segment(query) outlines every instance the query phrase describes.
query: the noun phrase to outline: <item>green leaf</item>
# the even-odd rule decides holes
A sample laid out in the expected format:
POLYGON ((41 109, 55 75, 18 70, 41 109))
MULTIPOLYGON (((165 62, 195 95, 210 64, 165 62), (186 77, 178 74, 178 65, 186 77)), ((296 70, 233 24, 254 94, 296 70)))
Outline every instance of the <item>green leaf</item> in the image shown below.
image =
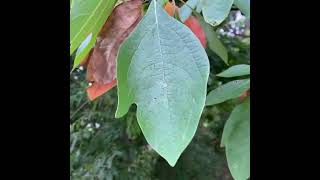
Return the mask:
POLYGON ((250 0, 234 0, 234 4, 239 8, 242 13, 244 13, 247 18, 250 18, 250 0))
POLYGON ((213 28, 213 27, 206 23, 205 22, 201 15, 198 15, 199 18, 198 18, 206 34, 207 39, 209 48, 215 53, 227 64, 228 64, 228 54, 227 50, 224 45, 223 45, 218 37, 218 35, 213 28))
POLYGON ((179 157, 192 139, 195 133, 205 102, 206 89, 209 73, 209 60, 200 42, 190 29, 175 19, 169 16, 157 2, 153 0, 150 5, 146 14, 135 29, 121 46, 118 55, 117 64, 118 96, 118 105, 116 113, 116 119, 126 114, 132 103, 137 104, 137 119, 143 133, 147 141, 153 149, 166 159, 171 166, 175 165, 179 157))
POLYGON ((196 7, 196 11, 197 13, 201 13, 202 9, 202 4, 199 2, 202 0, 199 0, 199 1, 196 7))
POLYGON ((94 45, 96 41, 96 37, 92 37, 92 33, 90 33, 88 37, 82 42, 77 50, 76 55, 74 62, 72 71, 77 67, 86 56, 94 45))
POLYGON ((70 55, 74 52, 91 32, 95 38, 96 36, 104 24, 108 17, 111 13, 114 6, 117 0, 73 0, 70 12, 70 55))
POLYGON ((207 96, 206 103, 206 105, 213 105, 218 104, 230 99, 236 98, 243 94, 244 92, 250 88, 250 79, 246 79, 242 80, 237 80, 226 83, 216 89, 212 90, 207 96))
POLYGON ((222 72, 218 74, 217 75, 217 76, 222 77, 235 77, 239 76, 248 75, 250 74, 250 65, 242 64, 241 65, 237 65, 233 66, 222 72))
POLYGON ((228 15, 231 9, 233 2, 233 0, 200 0, 200 2, 202 6, 202 11, 204 18, 206 22, 213 26, 216 26, 223 22, 224 20, 228 15))
POLYGON ((180 19, 183 23, 184 22, 189 18, 190 15, 191 17, 192 11, 192 10, 196 8, 197 5, 199 0, 188 0, 180 9, 179 11, 180 19))
POLYGON ((249 178, 250 174, 250 98, 246 98, 244 102, 236 106, 236 107, 232 112, 230 116, 225 125, 223 133, 221 142, 226 148, 226 154, 229 168, 231 173, 235 180, 245 180, 249 178))

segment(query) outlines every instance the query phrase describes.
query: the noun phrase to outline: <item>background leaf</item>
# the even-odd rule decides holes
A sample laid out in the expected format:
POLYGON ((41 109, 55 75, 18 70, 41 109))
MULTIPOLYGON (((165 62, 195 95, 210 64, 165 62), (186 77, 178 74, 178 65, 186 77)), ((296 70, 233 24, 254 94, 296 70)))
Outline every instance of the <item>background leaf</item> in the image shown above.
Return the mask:
POLYGON ((250 18, 250 0, 234 0, 234 4, 239 8, 242 13, 244 13, 247 18, 250 18))
POLYGON ((92 33, 90 33, 86 39, 82 42, 77 50, 75 59, 74 59, 72 71, 80 64, 83 62, 81 61, 86 61, 85 59, 93 46, 94 45, 96 41, 96 37, 92 37, 92 33))
POLYGON ((202 7, 202 11, 204 18, 206 22, 213 26, 216 26, 220 24, 228 15, 231 9, 233 2, 233 0, 200 0, 202 7))
POLYGON ((232 112, 229 118, 226 123, 223 133, 222 138, 222 144, 226 146, 226 154, 229 168, 231 173, 235 180, 245 180, 249 178, 250 174, 250 98, 247 98, 244 102, 238 105, 232 112))
MULTIPOLYGON (((206 48, 206 35, 199 21, 196 17, 192 16, 190 16, 185 20, 184 24, 197 36, 201 43, 204 48, 206 48)), ((164 10, 171 16, 176 17, 174 18, 179 19, 179 13, 176 12, 180 12, 180 9, 176 6, 169 2, 165 5, 164 10)))
POLYGON ((238 76, 249 75, 250 73, 250 65, 242 64, 241 65, 237 65, 233 66, 222 72, 218 74, 217 75, 217 76, 224 77, 234 77, 238 76))
POLYGON ((181 154, 190 142, 196 131, 201 114, 204 107, 206 90, 209 72, 209 65, 208 58, 201 44, 197 38, 187 27, 168 15, 157 2, 153 0, 150 5, 146 14, 135 30, 121 46, 119 52, 117 63, 118 95, 118 105, 116 117, 120 117, 126 114, 132 103, 137 103, 137 119, 143 133, 147 141, 153 149, 166 159, 171 166, 174 166, 181 154))
POLYGON ((208 43, 208 47, 215 53, 227 64, 228 64, 228 54, 227 50, 218 37, 218 35, 215 31, 212 26, 211 26, 205 22, 202 16, 199 15, 197 16, 206 35, 208 43))
POLYGON ((237 80, 226 83, 216 89, 212 90, 207 96, 206 103, 206 105, 213 105, 221 103, 227 100, 235 98, 241 96, 244 92, 250 88, 250 79, 247 79, 243 80, 237 80))
POLYGON ((94 39, 98 33, 103 25, 110 14, 116 2, 116 0, 73 0, 70 12, 70 53, 71 55, 87 37, 91 32, 94 39))
POLYGON ((193 8, 195 10, 197 5, 199 2, 199 0, 189 0, 182 6, 181 7, 179 11, 180 19, 183 23, 184 22, 191 16, 193 8))

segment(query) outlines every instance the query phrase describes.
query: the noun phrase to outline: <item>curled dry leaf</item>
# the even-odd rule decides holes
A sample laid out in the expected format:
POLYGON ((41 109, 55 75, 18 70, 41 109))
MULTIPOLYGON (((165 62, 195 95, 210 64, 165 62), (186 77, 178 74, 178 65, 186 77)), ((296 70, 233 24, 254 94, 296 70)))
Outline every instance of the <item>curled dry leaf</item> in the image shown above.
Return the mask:
POLYGON ((142 0, 132 0, 123 3, 117 6, 107 20, 98 37, 95 46, 91 55, 89 58, 87 73, 88 74, 87 78, 90 82, 94 82, 103 85, 109 83, 115 79, 115 72, 116 58, 119 46, 139 22, 141 18, 142 14, 142 0))
POLYGON ((142 0, 132 0, 123 3, 117 6, 107 20, 100 32, 96 43, 94 47, 91 51, 88 56, 81 64, 87 64, 87 80, 94 84, 90 87, 89 87, 87 92, 90 100, 92 100, 106 92, 110 89, 116 85, 116 58, 118 50, 120 45, 125 39, 133 30, 142 18, 142 0))

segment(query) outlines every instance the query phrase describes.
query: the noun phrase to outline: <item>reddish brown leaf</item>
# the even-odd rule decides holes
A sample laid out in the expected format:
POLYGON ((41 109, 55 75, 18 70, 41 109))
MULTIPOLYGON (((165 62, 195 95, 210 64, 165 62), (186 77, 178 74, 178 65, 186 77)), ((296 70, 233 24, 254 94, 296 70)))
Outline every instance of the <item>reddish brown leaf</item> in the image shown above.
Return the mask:
POLYGON ((104 85, 101 85, 97 83, 93 83, 92 86, 91 86, 88 88, 87 89, 88 98, 92 101, 93 100, 100 96, 111 89, 115 86, 116 86, 117 81, 115 80, 114 80, 109 83, 104 85))
POLYGON ((197 36, 201 43, 204 48, 206 47, 206 36, 204 30, 203 30, 201 25, 200 24, 200 23, 196 17, 192 16, 191 16, 183 23, 187 26, 188 26, 191 31, 197 36))
POLYGON ((96 43, 88 60, 87 73, 87 77, 88 81, 93 82, 100 85, 105 85, 115 80, 116 72, 116 58, 119 46, 129 34, 133 30, 140 20, 142 16, 142 0, 132 0, 123 3, 117 6, 107 20, 104 26, 100 32, 96 43))

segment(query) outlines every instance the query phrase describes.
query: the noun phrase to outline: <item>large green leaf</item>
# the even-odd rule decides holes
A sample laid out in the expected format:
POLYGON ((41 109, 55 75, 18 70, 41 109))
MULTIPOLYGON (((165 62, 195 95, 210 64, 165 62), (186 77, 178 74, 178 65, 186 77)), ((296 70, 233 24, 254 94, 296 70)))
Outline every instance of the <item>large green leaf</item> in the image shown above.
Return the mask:
POLYGON ((91 33, 93 34, 92 37, 96 37, 96 36, 102 27, 106 20, 110 14, 117 0, 73 0, 70 12, 70 53, 71 55, 87 37, 91 33))
POLYGON ((198 18, 206 34, 207 39, 209 48, 215 53, 227 64, 228 64, 228 54, 227 50, 224 45, 223 45, 218 37, 218 35, 213 28, 213 27, 206 23, 201 15, 197 15, 198 18))
POLYGON ((229 82, 221 86, 216 89, 212 90, 207 96, 206 105, 213 105, 221 103, 227 100, 239 97, 242 94, 247 90, 250 88, 250 79, 246 79, 242 80, 237 80, 229 82))
POLYGON ((179 11, 180 19, 183 22, 185 22, 189 17, 192 13, 192 10, 196 9, 196 7, 199 2, 198 1, 200 0, 188 0, 180 9, 179 11))
POLYGON ((239 8, 242 13, 244 13, 247 18, 250 18, 250 0, 234 0, 234 4, 239 8))
POLYGON ((233 2, 233 0, 200 0, 200 2, 202 6, 202 11, 204 18, 206 22, 213 26, 216 26, 220 24, 228 15, 231 9, 233 2))
POLYGON ((219 74, 217 74, 217 76, 224 77, 234 77, 238 76, 249 75, 250 73, 250 65, 242 64, 240 65, 236 65, 231 67, 224 71, 219 74))
POLYGON ((209 60, 200 42, 194 34, 184 25, 175 19, 169 16, 157 2, 153 0, 150 5, 144 17, 135 29, 121 46, 118 54, 117 65, 118 93, 118 105, 116 113, 117 118, 121 117, 126 114, 132 103, 137 104, 137 120, 146 139, 153 149, 166 159, 171 166, 175 165, 179 157, 190 142, 196 131, 205 102, 206 89, 209 72, 209 60))
POLYGON ((226 148, 226 154, 229 168, 231 173, 235 180, 245 180, 249 178, 250 174, 250 98, 247 98, 244 102, 236 106, 236 107, 232 112, 230 116, 225 125, 222 137, 222 143, 226 148))

